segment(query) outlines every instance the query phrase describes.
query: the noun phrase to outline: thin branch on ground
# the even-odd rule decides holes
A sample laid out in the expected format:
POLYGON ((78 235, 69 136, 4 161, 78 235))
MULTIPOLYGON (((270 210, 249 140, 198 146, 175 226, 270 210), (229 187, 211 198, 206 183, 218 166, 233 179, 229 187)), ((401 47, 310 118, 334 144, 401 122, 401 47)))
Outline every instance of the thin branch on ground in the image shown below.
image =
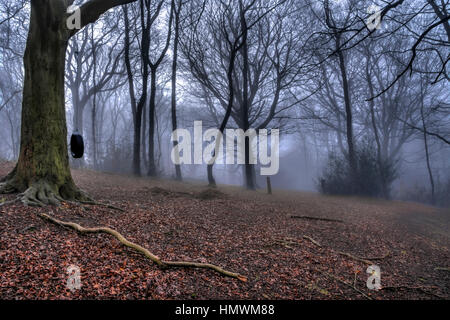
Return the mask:
POLYGON ((362 291, 357 288, 356 286, 352 285, 352 284, 340 279, 339 278, 332 275, 326 272, 318 270, 318 272, 327 276, 343 284, 344 284, 353 289, 359 293, 366 298, 370 300, 372 300, 372 298, 367 295, 362 291))
POLYGON ((433 270, 440 271, 446 271, 450 272, 450 268, 448 267, 437 267, 433 270))
POLYGON ((337 222, 343 223, 344 222, 343 220, 327 218, 316 217, 308 216, 300 216, 292 215, 291 218, 299 219, 316 220, 322 221, 337 222))
POLYGON ((385 255, 380 257, 361 257, 350 254, 346 252, 340 251, 334 251, 342 255, 343 255, 353 259, 370 265, 374 263, 373 262, 369 260, 380 260, 384 259, 388 257, 390 253, 389 252, 385 255))
POLYGON ((390 286, 382 287, 381 290, 399 290, 404 289, 413 290, 417 290, 423 293, 437 297, 437 298, 446 300, 447 298, 443 296, 437 294, 426 290, 427 289, 436 289, 439 287, 431 286, 426 287, 424 286, 410 286, 402 285, 400 286, 390 286))
MULTIPOLYGON (((390 254, 390 252, 387 252, 384 256, 374 257, 362 257, 358 256, 345 252, 337 250, 332 249, 334 248, 329 248, 330 250, 339 254, 370 265, 374 263, 370 260, 381 260, 387 258, 390 254)), ((296 239, 285 237, 287 238, 281 239, 275 239, 275 241, 279 243, 288 248, 292 248, 288 245, 291 244, 297 244, 301 241, 296 239)), ((319 247, 323 246, 316 240, 311 237, 304 235, 302 237, 310 241, 314 244, 319 247)))
POLYGON ((314 244, 319 247, 322 247, 320 243, 317 242, 317 241, 310 237, 305 235, 303 235, 303 238, 308 240, 312 242, 314 244))
POLYGON ((81 204, 97 206, 102 206, 111 209, 117 210, 123 212, 125 212, 125 210, 119 207, 117 207, 113 205, 99 202, 95 201, 79 201, 81 204))

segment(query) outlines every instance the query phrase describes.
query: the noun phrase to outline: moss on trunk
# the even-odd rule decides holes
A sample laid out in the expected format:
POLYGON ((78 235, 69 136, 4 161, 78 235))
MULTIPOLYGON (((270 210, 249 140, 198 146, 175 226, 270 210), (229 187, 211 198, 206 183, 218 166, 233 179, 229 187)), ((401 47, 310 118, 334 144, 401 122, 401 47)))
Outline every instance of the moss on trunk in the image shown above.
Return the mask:
POLYGON ((0 186, 0 192, 6 193, 17 192, 23 193, 23 199, 27 204, 54 203, 63 199, 72 200, 83 200, 89 198, 75 186, 70 171, 67 146, 67 132, 65 111, 64 88, 65 54, 70 34, 65 25, 66 9, 61 1, 44 1, 37 3, 32 0, 30 24, 24 59, 25 74, 23 92, 21 138, 20 152, 18 162, 15 168, 0 186))

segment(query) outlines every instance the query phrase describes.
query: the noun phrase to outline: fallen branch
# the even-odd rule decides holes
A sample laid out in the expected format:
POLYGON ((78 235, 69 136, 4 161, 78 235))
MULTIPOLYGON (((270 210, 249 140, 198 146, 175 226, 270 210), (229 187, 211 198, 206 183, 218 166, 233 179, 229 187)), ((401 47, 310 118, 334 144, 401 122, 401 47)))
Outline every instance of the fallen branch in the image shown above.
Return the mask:
POLYGON ((289 217, 297 219, 318 220, 320 221, 337 222, 342 223, 345 221, 341 220, 328 218, 315 217, 309 216, 300 216, 292 215, 289 217))
POLYGON ((116 210, 123 212, 125 212, 125 210, 121 208, 108 204, 103 203, 94 201, 78 201, 82 204, 98 206, 102 206, 108 208, 116 210))
POLYGON ((437 267, 433 270, 440 271, 449 271, 450 273, 450 268, 444 267, 437 267))
POLYGON ((391 286, 383 287, 380 289, 385 290, 395 290, 400 289, 417 290, 429 295, 435 296, 435 297, 446 300, 447 298, 445 297, 432 292, 430 292, 424 289, 436 289, 439 287, 429 286, 428 287, 414 286, 416 287, 403 285, 401 286, 391 286))
POLYGON ((230 272, 212 264, 181 261, 164 261, 143 247, 135 243, 129 241, 121 234, 115 230, 108 227, 85 228, 78 224, 73 222, 65 222, 52 217, 44 213, 40 213, 36 213, 42 218, 59 225, 72 228, 81 233, 106 233, 111 235, 118 239, 122 244, 139 252, 162 268, 171 267, 188 267, 210 269, 226 276, 236 278, 242 281, 247 281, 247 278, 237 273, 230 272))
POLYGON ((346 256, 355 260, 358 261, 365 263, 370 265, 374 263, 362 257, 360 257, 344 252, 340 251, 336 251, 338 254, 346 256))
POLYGON ((323 271, 317 270, 319 272, 343 284, 344 284, 353 289, 362 295, 366 298, 370 300, 372 300, 373 299, 360 290, 355 286, 350 283, 349 283, 338 278, 328 273, 323 271))
POLYGON ((308 240, 312 242, 314 244, 319 247, 322 247, 317 241, 310 237, 305 235, 303 235, 303 238, 308 240))
MULTIPOLYGON (((377 257, 362 257, 356 256, 346 252, 335 250, 331 248, 329 248, 330 250, 339 254, 370 265, 374 263, 370 260, 381 260, 386 258, 390 255, 390 251, 383 256, 377 257)), ((296 244, 300 241, 299 240, 291 238, 286 238, 282 239, 276 239, 274 240, 278 242, 284 246, 293 249, 287 245, 291 244, 296 244)), ((323 247, 322 246, 318 241, 308 236, 304 235, 302 237, 310 241, 314 244, 319 247, 323 247)))

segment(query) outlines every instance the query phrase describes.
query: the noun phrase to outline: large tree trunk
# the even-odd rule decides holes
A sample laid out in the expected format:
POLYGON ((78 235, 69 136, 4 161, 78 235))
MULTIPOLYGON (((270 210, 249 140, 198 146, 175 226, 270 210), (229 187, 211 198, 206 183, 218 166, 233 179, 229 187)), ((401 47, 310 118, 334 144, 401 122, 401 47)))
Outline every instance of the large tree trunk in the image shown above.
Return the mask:
POLYGON ((22 111, 21 142, 19 158, 16 167, 6 178, 0 188, 1 192, 26 192, 23 201, 27 204, 57 203, 62 199, 84 199, 88 197, 77 189, 71 177, 67 148, 67 135, 64 92, 65 55, 69 36, 69 32, 65 27, 65 8, 58 2, 51 1, 39 2, 31 1, 31 14, 29 31, 24 58, 25 76, 24 81, 22 111))

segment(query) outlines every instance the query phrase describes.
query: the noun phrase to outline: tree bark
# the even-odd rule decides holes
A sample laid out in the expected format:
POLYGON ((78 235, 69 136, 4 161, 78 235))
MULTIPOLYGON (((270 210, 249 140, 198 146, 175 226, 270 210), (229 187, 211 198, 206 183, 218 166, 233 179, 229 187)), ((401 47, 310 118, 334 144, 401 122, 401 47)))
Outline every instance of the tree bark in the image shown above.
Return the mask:
MULTIPOLYGON (((248 45, 247 41, 248 35, 248 29, 242 2, 240 3, 241 9, 241 17, 242 41, 243 45, 242 45, 243 69, 242 68, 243 84, 243 100, 241 108, 241 122, 242 128, 245 132, 249 129, 248 100, 248 71, 249 67, 248 54, 248 45)), ((245 162, 244 167, 245 185, 247 189, 254 190, 255 188, 255 181, 253 175, 254 172, 252 163, 250 165, 250 138, 246 136, 245 139, 245 162)))
POLYGON ((155 142, 154 144, 155 130, 155 122, 156 102, 155 104, 156 96, 156 68, 151 68, 151 88, 149 106, 149 139, 148 162, 148 176, 155 177, 157 173, 156 172, 155 157, 154 148, 155 142))
POLYGON ((55 202, 60 198, 69 199, 80 199, 85 197, 76 187, 71 176, 67 148, 67 135, 64 94, 65 55, 69 37, 68 31, 64 25, 65 8, 52 1, 38 2, 32 0, 30 24, 26 48, 23 59, 25 71, 22 108, 21 146, 17 165, 10 177, 1 187, 3 192, 24 192, 30 188, 31 202, 37 200, 44 203, 55 202))
MULTIPOLYGON (((174 8, 174 13, 175 13, 174 17, 175 21, 174 30, 174 44, 173 51, 172 74, 172 82, 171 105, 172 129, 174 132, 177 128, 176 100, 176 89, 177 73, 178 51, 179 32, 180 14, 182 4, 182 0, 178 0, 177 4, 177 8, 174 8)), ((175 164, 175 174, 176 180, 182 180, 181 169, 180 164, 175 164)), ((173 146, 175 149, 178 144, 178 141, 173 140, 173 146)))
POLYGON ((434 180, 432 172, 430 159, 428 142, 427 131, 427 130, 424 113, 423 108, 424 110, 423 101, 423 97, 421 97, 422 101, 421 102, 421 109, 420 107, 421 118, 423 130, 424 144, 426 160, 427 168, 429 176, 431 191, 431 201, 434 206, 435 203, 435 187, 434 180))
MULTIPOLYGON (((76 187, 71 175, 68 156, 64 90, 65 56, 69 38, 78 30, 68 30, 66 24, 67 6, 74 1, 50 0, 31 0, 31 12, 28 37, 23 60, 25 69, 22 108, 21 143, 19 157, 17 164, 13 171, 5 177, 0 185, 0 193, 22 192, 22 203, 29 205, 58 204, 62 200, 89 200, 88 196, 76 187)), ((81 6, 81 21, 82 25, 93 22, 104 12, 113 6, 131 2, 130 0, 92 0, 81 6)))

